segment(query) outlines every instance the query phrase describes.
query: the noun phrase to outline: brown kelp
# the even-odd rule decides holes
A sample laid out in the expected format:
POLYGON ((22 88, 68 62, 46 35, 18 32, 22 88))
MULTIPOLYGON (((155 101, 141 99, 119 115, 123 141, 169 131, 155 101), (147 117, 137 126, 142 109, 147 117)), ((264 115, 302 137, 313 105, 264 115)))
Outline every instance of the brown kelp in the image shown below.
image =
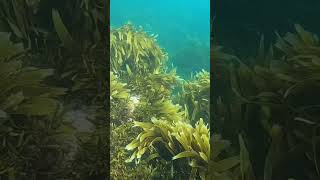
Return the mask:
POLYGON ((119 28, 111 30, 110 48, 111 54, 111 85, 111 107, 112 127, 111 138, 116 142, 111 142, 115 145, 111 150, 112 157, 111 160, 111 174, 113 179, 134 178, 146 178, 150 176, 155 177, 167 177, 166 173, 160 171, 161 167, 165 168, 166 163, 161 163, 156 167, 146 162, 142 163, 135 167, 124 161, 130 156, 129 152, 125 150, 125 146, 139 133, 132 128, 132 121, 138 119, 141 121, 149 121, 149 118, 156 117, 161 119, 165 118, 174 121, 179 121, 182 117, 181 108, 177 105, 173 104, 169 99, 173 87, 176 83, 176 76, 175 71, 167 72, 164 65, 167 56, 157 43, 155 38, 147 35, 142 29, 138 30, 130 23, 119 28), (121 136, 120 132, 130 132, 131 136, 121 136), (122 93, 122 104, 116 97, 122 93), (122 175, 122 171, 128 172, 128 175, 122 175), (125 85, 126 90, 122 89, 125 85))
POLYGON ((142 128, 144 130, 131 143, 126 146, 126 150, 135 150, 131 156, 127 161, 130 162, 135 160, 135 163, 139 163, 145 154, 144 160, 148 162, 156 158, 161 158, 172 162, 174 166, 177 170, 176 175, 180 178, 186 178, 195 179, 199 178, 203 180, 210 179, 232 179, 237 177, 237 171, 230 170, 239 164, 239 156, 236 155, 231 157, 224 158, 220 155, 230 146, 230 142, 224 140, 218 135, 210 136, 209 128, 205 125, 202 119, 199 120, 194 127, 187 123, 182 121, 171 123, 165 120, 159 120, 152 118, 151 123, 139 122, 134 122, 134 126, 142 128))
POLYGON ((1 103, 0 107, 1 115, 1 124, 0 139, 2 143, 0 150, 1 153, 0 162, 1 177, 21 178, 27 175, 33 178, 44 178, 43 173, 53 172, 58 178, 63 172, 57 167, 65 167, 62 162, 64 158, 68 153, 70 146, 66 140, 66 138, 73 136, 74 130, 70 122, 63 119, 63 104, 57 99, 66 93, 66 89, 47 84, 43 81, 54 74, 53 69, 48 69, 26 66, 24 62, 29 60, 21 43, 15 44, 9 40, 9 33, 0 33, 1 43, 0 66, 1 72, 0 79, 1 103))
MULTIPOLYGON (((1 125, 1 139, 4 145, 1 149, 0 179, 80 179, 107 178, 108 174, 108 128, 108 116, 105 107, 108 70, 105 58, 107 54, 105 31, 105 24, 104 3, 100 1, 85 1, 81 0, 63 1, 28 1, 20 0, 10 1, 6 0, 0 2, 1 10, 0 31, 5 33, 1 35, 1 48, 3 55, 1 59, 1 72, 7 72, 3 77, 3 91, 1 88, 1 97, 5 100, 1 109, 3 117, 1 125), (86 122, 90 121, 94 128, 84 133, 79 133, 79 127, 75 124, 82 119, 86 122)), ((85 128, 85 124, 80 128, 85 128)))
POLYGON ((229 154, 225 152, 230 143, 219 138, 215 138, 216 149, 211 153, 209 125, 209 109, 210 79, 209 72, 203 71, 199 72, 191 80, 184 80, 177 76, 174 70, 168 71, 165 63, 167 59, 166 53, 157 45, 155 37, 147 35, 142 29, 136 30, 131 23, 112 30, 111 46, 111 75, 118 78, 111 78, 123 84, 112 82, 114 93, 111 92, 111 104, 115 103, 120 105, 112 95, 123 94, 129 102, 116 107, 126 112, 122 114, 111 110, 112 124, 112 138, 115 142, 111 152, 113 156, 111 160, 112 164, 111 171, 114 179, 134 177, 164 178, 197 179, 207 179, 211 177, 222 178, 233 177, 232 169, 240 163, 237 155, 230 158, 229 154), (131 132, 128 137, 120 136, 119 132, 131 132), (126 172, 130 173, 125 176, 119 172, 126 172), (145 176, 141 176, 141 172, 145 172, 145 176), (123 91, 124 84, 127 90, 123 91), (210 167, 215 170, 209 171, 210 167), (129 111, 124 110, 129 108, 129 111))
POLYGON ((199 118, 203 118, 207 124, 208 122, 209 124, 210 114, 209 110, 210 92, 210 76, 209 72, 203 70, 203 71, 199 72, 190 80, 186 81, 182 83, 182 87, 181 94, 179 91, 175 98, 178 103, 185 108, 185 112, 187 113, 189 117, 188 118, 191 122, 191 124, 195 124, 195 123, 199 118))
POLYGON ((154 158, 162 156, 171 159, 172 161, 177 160, 183 158, 189 158, 188 163, 191 168, 191 172, 190 176, 195 178, 198 173, 201 179, 208 179, 208 165, 210 158, 210 148, 209 139, 210 135, 209 130, 204 124, 202 119, 198 122, 194 128, 187 123, 180 121, 173 123, 171 123, 165 120, 158 120, 153 118, 150 123, 138 122, 134 122, 135 126, 143 128, 143 132, 137 136, 138 137, 125 147, 128 150, 135 150, 128 161, 136 160, 136 163, 139 163, 141 158, 145 153, 149 153, 148 162, 154 158))
POLYGON ((257 55, 250 58, 242 59, 232 56, 228 59, 217 62, 217 71, 223 76, 225 83, 220 82, 218 88, 221 92, 214 94, 214 124, 217 124, 216 129, 226 137, 239 144, 241 171, 239 179, 283 179, 291 177, 298 179, 319 179, 318 161, 319 147, 318 143, 319 95, 319 43, 316 35, 305 30, 299 25, 295 25, 296 33, 287 33, 283 37, 277 33, 278 38, 277 42, 266 50, 263 36, 261 39, 257 55))
POLYGON ((130 72, 135 75, 136 74, 154 72, 158 72, 160 68, 164 65, 165 61, 167 60, 166 55, 157 43, 155 37, 151 37, 144 32, 142 28, 138 30, 130 23, 129 23, 117 29, 112 29, 110 33, 110 59, 112 71, 116 73, 128 73, 130 76, 130 72))

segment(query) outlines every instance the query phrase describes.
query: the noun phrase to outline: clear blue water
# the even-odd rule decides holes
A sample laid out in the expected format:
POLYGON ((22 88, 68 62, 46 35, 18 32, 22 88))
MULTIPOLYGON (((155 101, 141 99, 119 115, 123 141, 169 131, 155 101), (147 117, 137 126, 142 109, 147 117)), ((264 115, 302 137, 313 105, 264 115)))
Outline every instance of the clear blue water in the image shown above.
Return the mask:
POLYGON ((151 34, 158 34, 158 41, 160 46, 168 52, 170 61, 177 69, 179 75, 188 76, 193 71, 197 71, 204 69, 209 71, 210 67, 210 0, 145 0, 111 0, 110 13, 111 27, 118 27, 130 21, 136 26, 142 26, 144 30, 151 34))

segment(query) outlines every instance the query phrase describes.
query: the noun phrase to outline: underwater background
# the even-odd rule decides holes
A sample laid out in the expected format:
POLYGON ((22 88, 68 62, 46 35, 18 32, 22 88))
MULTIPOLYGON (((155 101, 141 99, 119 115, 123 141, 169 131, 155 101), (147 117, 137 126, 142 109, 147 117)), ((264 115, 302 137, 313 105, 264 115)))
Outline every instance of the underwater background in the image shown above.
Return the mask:
POLYGON ((320 145, 319 136, 320 99, 319 92, 320 88, 319 79, 320 68, 319 51, 319 45, 320 26, 317 22, 320 16, 320 2, 315 0, 300 1, 296 0, 291 1, 287 0, 224 0, 215 2, 212 11, 212 18, 215 17, 213 24, 213 41, 211 57, 215 61, 212 83, 213 89, 211 93, 212 111, 210 111, 211 121, 211 130, 232 142, 231 149, 240 154, 240 166, 242 166, 241 179, 252 180, 258 179, 279 180, 293 179, 298 180, 313 180, 320 179, 319 162, 320 145))
POLYGON ((215 18, 214 23, 213 33, 216 38, 215 39, 218 43, 233 51, 237 51, 243 55, 251 55, 253 47, 257 46, 259 38, 263 34, 267 43, 273 42, 277 39, 275 32, 283 34, 291 30, 295 23, 301 24, 304 27, 313 32, 320 32, 320 27, 318 23, 315 23, 320 16, 320 1, 314 0, 307 0, 303 1, 297 0, 249 0, 226 0, 222 1, 213 1, 213 7, 211 11, 212 19, 215 18))
MULTIPOLYGON (((319 94, 320 86, 320 56, 319 29, 316 23, 319 14, 316 9, 320 5, 315 1, 300 2, 276 1, 227 0, 215 2, 214 9, 210 11, 213 42, 210 47, 211 72, 205 71, 198 72, 194 77, 188 79, 190 72, 203 68, 199 49, 206 44, 202 39, 200 28, 186 28, 185 19, 194 19, 187 15, 182 18, 173 14, 180 14, 175 1, 158 5, 162 12, 146 17, 154 17, 161 27, 151 21, 144 25, 145 15, 154 11, 147 8, 133 14, 137 19, 131 19, 132 24, 123 25, 130 18, 126 17, 122 22, 113 24, 112 5, 111 1, 111 24, 117 28, 111 28, 111 92, 115 92, 111 97, 111 109, 122 109, 129 113, 113 111, 111 121, 113 142, 111 153, 111 175, 117 179, 125 178, 119 172, 124 171, 129 172, 126 178, 142 178, 147 175, 156 179, 168 179, 261 180, 302 180, 306 179, 317 180, 320 176, 319 164, 320 142, 319 138, 320 98, 319 94), (172 63, 178 69, 177 74, 173 71, 167 71, 166 67, 172 63), (133 27, 142 25, 145 30, 138 30, 133 27), (163 21, 163 15, 172 17, 163 21), (176 75, 181 75, 184 81, 179 80, 176 75), (125 132, 131 132, 130 136, 124 136, 125 132), (176 22, 172 21, 174 17, 179 17, 176 22), (210 84, 210 73, 213 78, 210 84), (172 87, 179 88, 174 92, 172 87), (183 33, 179 27, 185 28, 183 33), (180 32, 177 36, 173 31, 180 32)), ((198 9, 189 8, 189 15, 198 9)), ((118 17, 128 13, 118 11, 118 17)), ((189 2, 183 3, 183 7, 189 7, 189 2)), ((142 7, 150 4, 146 3, 137 6, 142 7)), ((131 8, 138 4, 133 3, 131 8)))
POLYGON ((189 23, 201 24, 200 17, 194 15, 205 2, 196 0, 193 6, 190 1, 164 1, 168 6, 162 5, 163 1, 133 1, 117 5, 118 22, 108 32, 109 20, 109 1, 101 0, 27 0, 1 0, 0 5, 0 74, 0 179, 44 179, 89 180, 124 179, 269 180, 320 180, 320 50, 319 1, 315 0, 268 0, 234 0, 214 1, 211 20, 213 27, 210 62, 215 71, 198 71, 202 66, 194 56, 207 49, 201 25, 192 27, 189 23), (139 19, 158 16, 152 26, 139 19), (147 15, 141 7, 150 6, 149 12, 156 15, 140 16, 139 11, 147 15), (195 64, 200 64, 194 76, 189 78, 195 64), (140 17, 135 19, 121 16, 134 13, 140 17), (172 63, 181 70, 177 73, 170 68, 172 63), (181 19, 172 17, 176 11, 181 15, 181 19), (161 11, 153 11, 158 6, 161 11), (181 14, 187 17, 184 21, 181 14), (145 28, 141 30, 139 24, 145 28))
POLYGON ((130 21, 136 26, 142 26, 145 31, 150 34, 158 34, 158 43, 168 53, 169 59, 168 64, 176 67, 178 74, 188 78, 191 71, 200 71, 201 69, 210 70, 210 48, 210 1, 208 0, 199 1, 189 0, 177 0, 173 1, 167 0, 158 1, 146 0, 137 0, 133 1, 125 0, 111 0, 110 5, 110 19, 111 27, 118 27, 130 21))
POLYGON ((111 166, 111 179, 209 179, 210 174, 208 167, 210 156, 209 100, 210 90, 210 1, 179 1, 150 1, 145 0, 135 1, 111 1, 110 14, 111 18, 110 43, 110 111, 111 140, 110 144, 111 166))

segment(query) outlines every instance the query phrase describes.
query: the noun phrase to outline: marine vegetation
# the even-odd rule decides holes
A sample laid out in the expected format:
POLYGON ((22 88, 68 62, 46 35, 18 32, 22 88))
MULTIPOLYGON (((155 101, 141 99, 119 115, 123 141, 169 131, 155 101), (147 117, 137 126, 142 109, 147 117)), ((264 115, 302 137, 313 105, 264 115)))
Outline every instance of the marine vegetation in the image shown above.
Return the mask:
POLYGON ((66 89, 57 87, 44 83, 45 79, 53 75, 53 70, 33 67, 24 65, 24 61, 28 60, 21 43, 14 44, 9 39, 9 34, 1 32, 0 35, 1 42, 0 67, 1 71, 0 75, 1 79, 0 83, 1 99, 0 111, 1 113, 1 124, 0 139, 2 143, 0 150, 1 154, 0 163, 1 176, 5 177, 8 176, 14 178, 22 177, 27 175, 31 178, 40 178, 45 176, 41 173, 49 172, 64 173, 57 169, 62 166, 61 162, 66 154, 68 146, 65 137, 70 136, 73 130, 70 122, 65 121, 60 117, 63 115, 62 104, 58 101, 58 97, 65 94, 66 89), (46 136, 46 139, 41 137, 46 136))
POLYGON ((207 124, 210 120, 209 102, 210 100, 210 76, 209 72, 202 70, 203 71, 197 73, 196 76, 191 78, 191 80, 185 81, 182 85, 181 89, 182 87, 181 94, 179 91, 176 97, 176 101, 181 105, 185 107, 185 112, 189 115, 188 119, 194 124, 199 118, 203 118, 207 124))
POLYGON ((144 32, 142 28, 136 30, 131 23, 129 23, 117 29, 112 29, 110 33, 110 55, 111 69, 116 73, 126 73, 135 75, 139 74, 139 75, 152 72, 158 72, 165 62, 167 60, 166 55, 162 49, 157 45, 155 37, 150 37, 144 32))
POLYGON ((159 153, 162 153, 161 156, 173 161, 183 158, 190 158, 187 163, 191 166, 191 171, 190 178, 194 179, 198 173, 201 179, 208 179, 208 165, 210 158, 210 145, 209 141, 210 135, 209 130, 204 124, 202 119, 199 120, 194 129, 190 124, 180 121, 171 124, 170 122, 163 120, 158 120, 153 118, 150 123, 134 122, 134 126, 143 128, 143 132, 137 136, 138 137, 125 147, 128 150, 135 150, 128 161, 129 162, 135 159, 138 164, 142 156, 148 151, 151 151, 147 154, 149 154, 148 161, 156 157, 160 157, 159 153))
POLYGON ((176 76, 174 71, 167 73, 163 66, 165 55, 162 49, 156 43, 154 37, 150 37, 141 30, 137 31, 132 24, 127 24, 120 28, 111 30, 110 34, 113 38, 110 39, 111 57, 111 82, 110 86, 111 120, 111 139, 113 139, 111 151, 111 175, 113 179, 124 179, 137 178, 146 179, 150 177, 160 177, 164 178, 168 176, 166 172, 170 172, 169 170, 165 171, 165 163, 161 162, 155 167, 145 162, 137 166, 133 166, 125 162, 130 155, 129 152, 125 150, 125 146, 140 133, 131 127, 133 126, 132 119, 138 119, 141 121, 146 121, 153 116, 170 119, 173 121, 177 121, 181 119, 180 107, 174 104, 169 100, 165 98, 171 97, 171 90, 176 80, 176 76), (132 57, 127 55, 127 53, 132 53, 132 57), (144 51, 143 55, 138 51, 144 51), (137 62, 135 58, 139 59, 137 62), (122 172, 126 172, 124 175, 122 172))
POLYGON ((1 146, 0 169, 0 179, 107 179, 108 175, 109 119, 106 109, 107 100, 106 95, 108 71, 106 60, 107 53, 105 33, 105 7, 103 1, 86 1, 82 0, 60 1, 45 1, 5 0, 0 2, 1 11, 0 30, 1 41, 0 50, 0 80, 1 101, 0 110, 1 114, 0 133, 1 146))
POLYGON ((112 29, 111 48, 111 83, 111 91, 111 104, 118 104, 118 106, 111 107, 123 110, 122 112, 111 109, 112 125, 111 138, 114 142, 111 151, 111 174, 114 179, 127 179, 131 177, 150 179, 173 179, 207 179, 211 177, 222 178, 233 177, 233 170, 239 166, 239 159, 237 155, 231 156, 226 151, 230 144, 215 134, 214 143, 218 147, 211 151, 209 119, 210 73, 203 70, 187 81, 177 75, 174 69, 169 71, 166 62, 169 61, 164 50, 157 44, 154 36, 147 35, 142 29, 136 30, 131 23, 118 28, 112 29), (123 103, 117 102, 116 96, 121 97, 123 103), (132 56, 132 52, 140 57, 135 61, 136 56, 132 56), (123 176, 122 172, 128 172, 123 176), (132 40, 133 36, 137 40, 132 40), (144 43, 148 43, 147 47, 144 43))
POLYGON ((241 179, 252 180, 256 179, 279 180, 291 178, 296 179, 319 179, 319 130, 319 104, 320 100, 319 93, 319 75, 320 71, 319 60, 320 55, 319 46, 319 40, 317 35, 307 31, 296 23, 294 33, 290 32, 282 36, 277 33, 278 38, 275 44, 266 49, 263 35, 261 38, 256 55, 250 58, 240 58, 230 55, 217 62, 215 69, 217 74, 215 78, 216 85, 213 101, 213 122, 215 130, 241 147, 234 146, 233 148, 240 151, 240 163, 242 168, 241 179))

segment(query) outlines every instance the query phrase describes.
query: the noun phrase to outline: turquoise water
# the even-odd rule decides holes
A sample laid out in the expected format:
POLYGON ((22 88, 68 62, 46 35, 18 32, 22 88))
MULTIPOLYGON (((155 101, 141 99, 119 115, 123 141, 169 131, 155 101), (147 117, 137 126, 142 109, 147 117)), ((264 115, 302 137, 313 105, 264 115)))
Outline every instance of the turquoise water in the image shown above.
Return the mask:
POLYGON ((165 49, 169 56, 169 63, 176 67, 178 74, 184 77, 188 77, 192 71, 199 71, 202 69, 209 71, 210 67, 210 0, 203 0, 199 1, 195 0, 133 0, 111 0, 110 13, 111 27, 118 27, 130 21, 136 26, 142 26, 144 30, 151 34, 158 34, 158 41, 160 46, 165 49))

